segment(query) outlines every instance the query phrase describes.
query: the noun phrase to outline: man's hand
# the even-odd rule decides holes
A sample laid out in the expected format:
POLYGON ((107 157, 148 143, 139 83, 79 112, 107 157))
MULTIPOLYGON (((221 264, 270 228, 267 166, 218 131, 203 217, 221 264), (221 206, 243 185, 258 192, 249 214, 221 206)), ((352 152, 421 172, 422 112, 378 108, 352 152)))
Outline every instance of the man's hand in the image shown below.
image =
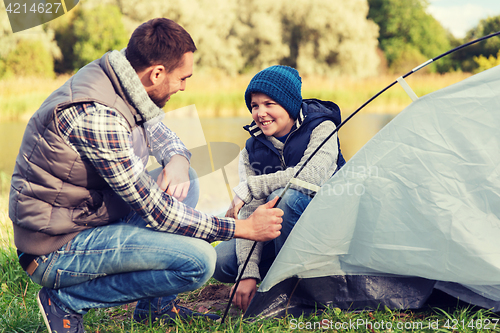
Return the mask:
POLYGON ((243 207, 244 203, 237 195, 235 195, 231 204, 225 215, 225 217, 229 217, 237 219, 238 217, 239 210, 243 207))
POLYGON ((187 159, 183 156, 179 155, 174 155, 170 160, 168 164, 164 167, 157 180, 157 183, 163 191, 165 191, 170 195, 176 198, 177 200, 182 201, 186 198, 190 186, 189 173, 189 163, 187 159))
POLYGON ((236 220, 235 223, 236 224, 234 237, 258 241, 269 241, 279 236, 280 234, 283 211, 278 208, 273 208, 279 197, 275 197, 274 199, 258 207, 248 219, 244 220, 236 220))
MULTIPOLYGON (((256 284, 256 280, 252 278, 248 278, 240 281, 239 285, 234 296, 234 304, 245 312, 249 305, 257 290, 256 284)), ((231 288, 231 296, 236 285, 236 284, 231 288)))

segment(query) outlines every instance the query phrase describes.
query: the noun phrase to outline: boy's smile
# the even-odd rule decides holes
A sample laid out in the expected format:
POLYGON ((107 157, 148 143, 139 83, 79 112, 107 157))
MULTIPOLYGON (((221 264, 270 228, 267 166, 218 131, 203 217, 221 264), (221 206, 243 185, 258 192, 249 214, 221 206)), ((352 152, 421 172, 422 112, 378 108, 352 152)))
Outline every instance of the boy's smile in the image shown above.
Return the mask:
POLYGON ((281 137, 289 133, 294 123, 293 117, 292 119, 286 110, 280 105, 268 96, 262 93, 252 93, 251 105, 252 111, 252 117, 256 124, 263 132, 267 136, 281 137))

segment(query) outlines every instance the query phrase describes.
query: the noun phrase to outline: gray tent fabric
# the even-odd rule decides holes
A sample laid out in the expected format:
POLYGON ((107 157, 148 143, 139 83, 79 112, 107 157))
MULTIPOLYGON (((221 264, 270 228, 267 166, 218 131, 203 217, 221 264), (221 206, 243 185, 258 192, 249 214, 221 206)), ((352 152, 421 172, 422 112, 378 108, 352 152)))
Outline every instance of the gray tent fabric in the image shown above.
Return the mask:
POLYGON ((245 316, 272 315, 292 305, 296 308, 328 306, 353 309, 386 305, 393 308, 417 308, 423 305, 432 290, 436 289, 467 302, 500 312, 500 65, 455 84, 422 97, 412 103, 382 129, 325 184, 309 205, 295 227, 262 283, 245 316), (394 286, 410 280, 406 288, 415 290, 416 301, 406 302, 403 289, 394 286), (308 294, 308 283, 313 288, 320 288, 308 294))

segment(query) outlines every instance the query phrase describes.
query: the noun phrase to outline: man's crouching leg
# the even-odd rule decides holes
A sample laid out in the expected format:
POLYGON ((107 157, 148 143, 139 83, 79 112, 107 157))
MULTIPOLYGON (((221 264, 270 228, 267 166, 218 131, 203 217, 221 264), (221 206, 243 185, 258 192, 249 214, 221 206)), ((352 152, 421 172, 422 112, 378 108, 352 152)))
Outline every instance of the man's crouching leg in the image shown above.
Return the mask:
POLYGON ((50 304, 54 304, 63 311, 60 316, 62 323, 66 316, 80 315, 75 325, 81 325, 81 316, 92 308, 107 308, 138 301, 138 308, 134 317, 139 320, 154 320, 164 316, 167 322, 178 316, 185 317, 196 315, 189 310, 177 307, 173 301, 178 293, 194 290, 202 286, 214 272, 216 257, 214 248, 204 240, 178 235, 154 231, 149 228, 138 226, 144 221, 136 216, 128 221, 86 230, 77 235, 72 241, 56 251, 45 257, 37 259, 39 265, 31 277, 33 281, 47 288, 40 302, 44 310, 51 311, 50 304), (151 317, 149 301, 156 298, 160 300, 151 302, 151 317), (147 316, 143 317, 144 313, 147 308, 147 316))
MULTIPOLYGON (((166 280, 158 283, 172 283, 178 286, 178 292, 192 291, 202 287, 212 275, 215 269, 216 255, 214 248, 207 242, 196 239, 196 246, 192 244, 190 256, 185 256, 185 270, 177 272, 177 277, 174 281, 170 281, 168 274, 165 276, 166 280), (179 286, 179 280, 186 282, 184 286, 179 286)), ((202 314, 194 312, 189 309, 178 305, 177 294, 170 295, 153 298, 144 299, 137 302, 133 317, 137 322, 146 323, 161 320, 167 323, 173 323, 176 318, 182 319, 195 316, 203 316, 213 320, 221 318, 214 314, 202 314)))

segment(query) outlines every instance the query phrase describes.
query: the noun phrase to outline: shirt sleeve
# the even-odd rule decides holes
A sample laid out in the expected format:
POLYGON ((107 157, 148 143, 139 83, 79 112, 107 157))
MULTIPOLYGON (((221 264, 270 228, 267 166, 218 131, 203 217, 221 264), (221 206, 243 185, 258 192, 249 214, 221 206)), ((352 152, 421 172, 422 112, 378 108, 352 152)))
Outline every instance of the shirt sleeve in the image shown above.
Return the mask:
MULTIPOLYGON (((172 233, 204 239, 210 242, 217 240, 227 240, 233 238, 235 225, 233 218, 220 218, 200 212, 185 205, 161 190, 154 180, 148 174, 141 159, 135 155, 132 145, 133 141, 130 129, 125 119, 113 109, 105 107, 97 103, 78 106, 85 110, 78 111, 67 137, 68 141, 81 156, 95 167, 97 171, 115 192, 119 195, 155 230, 172 233)), ((167 155, 177 150, 182 151, 179 147, 171 149, 164 147, 159 149, 164 151, 167 155)), ((163 136, 159 132, 158 139, 163 136)), ((158 131, 163 129, 159 126, 158 131)))
POLYGON ((160 121, 153 124, 147 125, 145 127, 150 143, 150 150, 160 164, 167 164, 174 155, 180 155, 185 157, 189 161, 191 157, 191 154, 176 134, 171 130, 162 122, 160 121))
POLYGON ((247 150, 244 148, 240 153, 239 158, 238 170, 239 178, 239 182, 237 186, 233 190, 236 195, 243 201, 247 204, 252 201, 252 196, 248 187, 247 180, 248 175, 254 175, 253 171, 250 167, 247 150))

